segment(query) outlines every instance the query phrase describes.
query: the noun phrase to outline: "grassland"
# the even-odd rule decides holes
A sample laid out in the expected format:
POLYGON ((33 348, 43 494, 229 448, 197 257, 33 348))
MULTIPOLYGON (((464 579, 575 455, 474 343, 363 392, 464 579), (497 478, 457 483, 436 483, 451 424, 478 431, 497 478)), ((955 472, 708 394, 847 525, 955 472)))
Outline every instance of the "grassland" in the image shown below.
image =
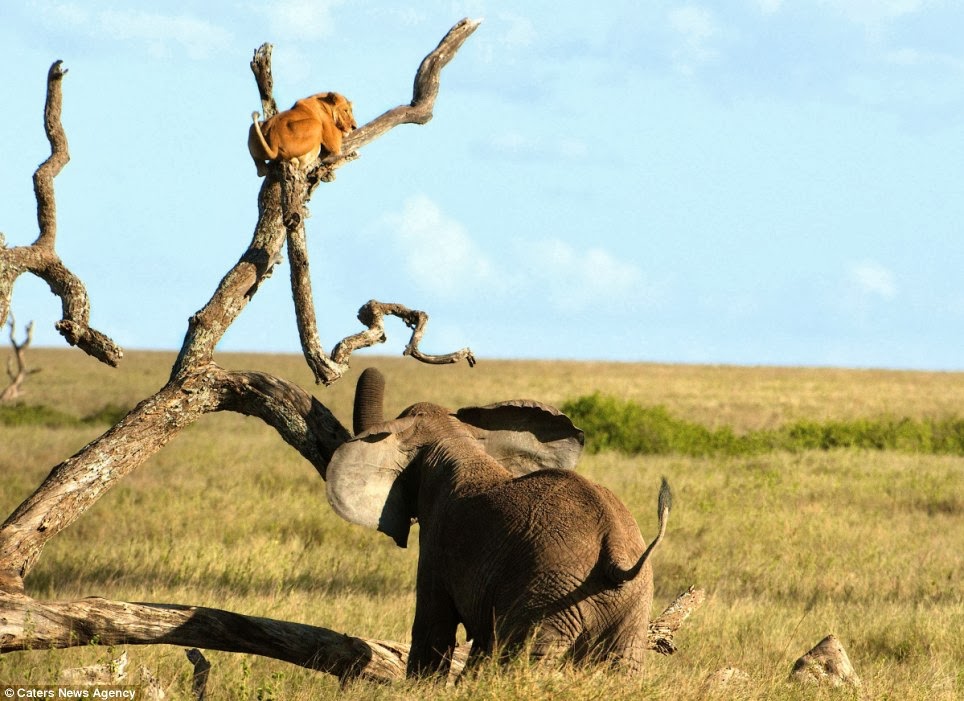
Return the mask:
MULTIPOLYGON (((957 699, 964 693, 964 457, 861 449, 764 451, 753 455, 627 455, 607 449, 584 457, 580 470, 619 493, 649 537, 655 530, 655 498, 660 476, 667 475, 677 494, 668 537, 655 557, 657 609, 692 583, 707 588, 709 598, 678 636, 679 653, 672 657, 652 656, 642 679, 630 680, 612 674, 511 665, 449 689, 406 683, 389 688, 358 684, 341 690, 333 679, 270 660, 213 652, 209 698, 487 699, 774 698, 957 699), (792 661, 831 631, 841 639, 864 683, 859 692, 798 689, 785 682, 792 661), (703 686, 708 675, 724 666, 737 666, 750 676, 741 686, 715 692, 703 686)), ((50 543, 27 583, 31 595, 58 599, 100 595, 115 599, 191 603, 310 623, 369 637, 406 640, 414 604, 413 587, 417 550, 398 550, 388 538, 341 522, 326 505, 323 484, 312 468, 256 419, 218 414, 197 423, 103 498, 89 513, 50 543)), ((799 422, 847 421, 889 416, 920 420, 964 416, 964 373, 937 373, 583 363, 483 362, 475 368, 421 366, 411 361, 366 357, 355 365, 379 364, 389 379, 388 413, 396 413, 417 398, 458 406, 529 396, 558 405, 595 392, 657 407, 713 430, 728 428, 737 436, 799 422)), ((134 352, 117 371, 103 368, 75 351, 38 350, 28 357, 42 372, 29 378, 25 400, 82 419, 112 406, 131 406, 164 383, 172 355, 134 352)), ((61 461, 107 427, 92 420, 0 427, 0 511, 7 514, 61 461)), ((0 657, 0 683, 52 683, 62 668, 107 660, 121 650, 88 649, 10 654, 0 657)), ((177 698, 189 696, 189 666, 180 648, 128 648, 133 669, 146 665, 177 698)), ((310 388, 312 382, 299 357, 226 355, 218 359, 226 366, 271 371, 310 388)), ((346 424, 350 419, 352 377, 317 394, 346 424)))

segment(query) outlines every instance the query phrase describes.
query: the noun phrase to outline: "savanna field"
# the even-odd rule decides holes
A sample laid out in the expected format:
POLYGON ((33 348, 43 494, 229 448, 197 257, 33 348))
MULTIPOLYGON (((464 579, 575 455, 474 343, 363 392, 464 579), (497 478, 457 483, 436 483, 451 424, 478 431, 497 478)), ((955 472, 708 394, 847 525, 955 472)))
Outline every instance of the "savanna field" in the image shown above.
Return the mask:
MULTIPOLYGON (((359 682, 340 689, 335 678, 266 659, 211 651, 208 699, 703 699, 964 699, 964 373, 688 366, 575 362, 481 361, 477 368, 423 366, 409 359, 356 357, 351 374, 332 388, 313 387, 316 396, 350 427, 353 385, 361 368, 374 363, 387 375, 387 416, 418 400, 458 407, 524 397, 566 407, 588 436, 579 470, 622 497, 648 540, 656 533, 656 493, 664 474, 676 493, 667 535, 654 556, 656 614, 691 584, 706 589, 706 600, 676 635, 677 655, 650 654, 642 677, 525 664, 488 669, 454 687, 406 682, 388 687, 359 682), (858 689, 803 688, 786 682, 792 662, 831 632, 840 639, 863 683, 858 689), (739 685, 717 689, 706 678, 723 667, 737 667, 748 675, 739 685)), ((26 584, 28 593, 43 600, 100 596, 117 600, 194 604, 317 625, 360 636, 407 642, 414 606, 417 538, 403 551, 386 536, 341 521, 326 504, 324 484, 312 467, 257 419, 225 414, 204 417, 132 474, 48 545, 26 584)), ((0 408, 0 509, 5 517, 41 482, 51 468, 107 429, 112 420, 164 384, 174 355, 132 351, 114 371, 72 350, 29 349, 28 363, 42 372, 28 377, 21 406, 0 408)), ((132 673, 145 666, 173 698, 191 698, 191 668, 181 647, 129 647, 14 653, 0 656, 0 685, 56 683, 61 669, 107 661, 127 652, 132 673)), ((217 360, 229 368, 269 371, 312 389, 312 381, 301 356, 221 355, 217 360)))

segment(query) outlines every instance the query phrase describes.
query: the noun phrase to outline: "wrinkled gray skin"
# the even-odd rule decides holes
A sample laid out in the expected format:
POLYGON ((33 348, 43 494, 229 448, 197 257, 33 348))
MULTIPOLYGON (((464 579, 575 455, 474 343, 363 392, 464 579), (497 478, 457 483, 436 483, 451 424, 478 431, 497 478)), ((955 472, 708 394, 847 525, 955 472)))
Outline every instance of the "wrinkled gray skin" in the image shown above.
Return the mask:
POLYGON ((653 592, 653 573, 648 557, 665 532, 670 493, 664 481, 659 504, 660 532, 648 549, 632 516, 612 492, 570 471, 579 457, 584 435, 560 411, 534 402, 518 401, 453 412, 433 404, 414 404, 393 421, 378 421, 384 379, 368 370, 359 381, 355 408, 357 436, 337 449, 327 470, 328 499, 337 513, 347 520, 383 531, 405 548, 411 522, 420 523, 416 608, 408 670, 410 676, 448 672, 458 624, 462 622, 472 643, 470 663, 497 650, 505 655, 529 640, 533 658, 565 657, 577 663, 608 661, 630 671, 639 671, 646 647, 653 592))

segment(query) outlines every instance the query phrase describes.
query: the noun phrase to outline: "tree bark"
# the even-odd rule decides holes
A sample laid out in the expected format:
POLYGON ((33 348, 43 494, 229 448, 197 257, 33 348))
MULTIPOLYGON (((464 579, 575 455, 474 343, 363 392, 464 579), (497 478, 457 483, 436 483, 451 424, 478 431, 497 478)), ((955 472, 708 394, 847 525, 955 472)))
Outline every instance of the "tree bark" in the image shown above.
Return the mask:
POLYGON ((404 678, 408 646, 396 643, 358 638, 315 626, 248 616, 217 609, 169 604, 148 604, 119 602, 96 598, 65 602, 39 602, 27 596, 0 592, 0 653, 32 649, 54 649, 90 645, 121 645, 168 644, 258 655, 329 673, 343 679, 358 678, 387 682, 404 678))
MULTIPOLYGON (((0 592, 0 653, 31 649, 54 649, 90 645, 116 645, 169 644, 259 655, 332 674, 343 680, 356 679, 390 683, 405 678, 409 646, 402 643, 351 636, 317 626, 250 616, 212 608, 166 604, 127 603, 94 598, 65 602, 38 602, 27 596, 0 592)), ((649 647, 663 654, 673 654, 672 637, 685 615, 678 616, 683 608, 688 614, 703 602, 702 591, 691 588, 677 598, 650 626, 649 647)), ((463 644, 456 651, 450 674, 456 676, 463 670, 469 647, 463 644)))
POLYGON ((54 294, 61 298, 63 319, 55 326, 71 346, 75 345, 93 357, 111 366, 116 366, 124 353, 109 337, 89 327, 90 305, 85 286, 62 262, 54 250, 57 228, 54 180, 69 160, 68 144, 61 121, 62 99, 62 81, 67 72, 57 60, 48 71, 44 124, 52 154, 38 168, 33 178, 38 220, 39 234, 34 243, 28 246, 8 248, 0 236, 0 326, 5 324, 9 311, 13 284, 22 273, 29 272, 44 280, 54 294))
POLYGON ((22 385, 28 375, 36 373, 39 369, 28 369, 25 357, 25 351, 32 341, 33 327, 33 321, 27 323, 24 342, 20 343, 16 342, 16 325, 14 316, 10 313, 8 323, 10 330, 10 342, 13 349, 16 366, 16 371, 14 371, 12 362, 8 358, 7 373, 11 383, 0 393, 0 402, 9 401, 19 397, 23 394, 22 385))

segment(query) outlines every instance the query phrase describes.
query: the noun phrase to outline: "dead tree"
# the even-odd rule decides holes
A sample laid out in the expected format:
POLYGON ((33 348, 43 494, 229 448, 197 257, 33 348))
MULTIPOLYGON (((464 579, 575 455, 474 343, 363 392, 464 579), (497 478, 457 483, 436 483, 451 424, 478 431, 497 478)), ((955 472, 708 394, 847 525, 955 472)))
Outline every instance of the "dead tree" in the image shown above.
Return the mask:
POLYGON ((7 367, 7 373, 10 383, 0 394, 0 402, 9 401, 20 397, 23 393, 22 385, 27 376, 40 372, 39 368, 27 368, 25 356, 25 351, 32 341, 33 329, 33 321, 28 322, 25 329, 25 337, 23 343, 18 343, 16 339, 16 325, 14 315, 10 313, 8 323, 10 331, 10 342, 14 353, 12 358, 8 358, 7 367), (16 370, 14 370, 14 360, 16 364, 16 370))
MULTIPOLYGON (((58 648, 92 644, 170 644, 267 656, 336 675, 390 681, 405 676, 407 645, 344 635, 324 628, 187 605, 131 603, 94 598, 71 601, 37 601, 24 593, 23 581, 38 560, 47 541, 69 526, 108 490, 187 427, 209 412, 232 411, 262 419, 324 476, 332 454, 351 434, 323 404, 299 386, 266 373, 228 371, 213 358, 216 344, 271 273, 287 240, 291 262, 291 282, 303 351, 317 381, 330 385, 345 373, 353 351, 385 341, 384 315, 401 317, 413 332, 404 354, 427 363, 475 362, 468 348, 443 356, 429 356, 418 349, 428 316, 398 304, 368 301, 357 314, 366 329, 337 343, 328 355, 319 344, 312 303, 304 238, 305 205, 320 183, 332 180, 336 170, 357 157, 358 150, 399 124, 430 121, 442 70, 480 23, 465 19, 454 26, 417 69, 411 103, 391 109, 345 138, 342 155, 328 157, 303 173, 281 163, 273 166, 260 189, 258 218, 251 243, 221 281, 208 303, 190 318, 185 338, 166 385, 85 448, 53 468, 46 480, 0 525, 0 653, 27 649, 58 648)), ((40 234, 32 246, 6 248, 0 239, 0 325, 6 320, 13 281, 25 271, 42 277, 63 301, 64 319, 56 325, 70 344, 113 366, 123 353, 108 337, 88 327, 89 303, 82 283, 63 264, 55 252, 56 218, 53 179, 68 161, 67 142, 60 120, 64 68, 58 60, 48 74, 45 125, 52 153, 34 176, 40 234)), ((271 45, 258 48, 251 63, 266 118, 278 112, 272 94, 271 45)))

